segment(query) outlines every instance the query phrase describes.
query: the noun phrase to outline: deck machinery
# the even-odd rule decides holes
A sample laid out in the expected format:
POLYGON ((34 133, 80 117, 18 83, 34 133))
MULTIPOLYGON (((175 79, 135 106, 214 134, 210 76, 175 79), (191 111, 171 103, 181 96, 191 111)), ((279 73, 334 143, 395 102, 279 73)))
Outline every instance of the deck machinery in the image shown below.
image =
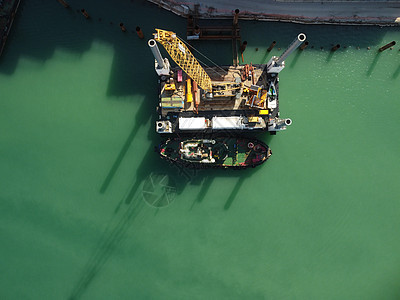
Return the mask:
POLYGON ((280 57, 273 56, 267 64, 233 66, 203 67, 192 54, 186 44, 173 32, 157 29, 153 39, 148 40, 148 44, 155 58, 155 69, 159 77, 159 88, 158 119, 156 123, 156 131, 161 134, 184 133, 215 133, 223 131, 244 131, 251 130, 268 131, 272 134, 285 129, 293 122, 289 118, 281 119, 279 112, 279 80, 278 75, 285 65, 284 61, 307 37, 301 32, 280 57), (162 57, 157 45, 156 41, 162 45, 178 66, 172 68, 168 59, 162 57))

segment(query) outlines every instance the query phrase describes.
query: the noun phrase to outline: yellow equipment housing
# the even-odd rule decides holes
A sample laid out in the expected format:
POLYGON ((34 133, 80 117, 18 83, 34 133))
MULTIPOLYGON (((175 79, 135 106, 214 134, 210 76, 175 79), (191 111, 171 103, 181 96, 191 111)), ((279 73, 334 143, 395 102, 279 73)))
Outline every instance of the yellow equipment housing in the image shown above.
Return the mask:
POLYGON ((187 102, 190 103, 193 101, 192 89, 191 84, 191 80, 189 77, 187 80, 187 89, 186 94, 187 102))

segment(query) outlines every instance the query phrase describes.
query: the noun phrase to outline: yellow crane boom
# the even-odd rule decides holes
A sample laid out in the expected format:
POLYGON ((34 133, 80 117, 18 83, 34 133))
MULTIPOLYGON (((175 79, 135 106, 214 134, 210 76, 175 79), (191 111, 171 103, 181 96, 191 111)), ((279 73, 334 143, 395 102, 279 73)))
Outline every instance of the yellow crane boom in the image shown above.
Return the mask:
POLYGON ((166 50, 174 61, 181 67, 184 72, 196 82, 202 89, 207 91, 212 92, 212 86, 211 79, 204 69, 196 59, 190 51, 188 47, 177 37, 176 33, 160 29, 156 29, 155 40, 161 44, 166 50))

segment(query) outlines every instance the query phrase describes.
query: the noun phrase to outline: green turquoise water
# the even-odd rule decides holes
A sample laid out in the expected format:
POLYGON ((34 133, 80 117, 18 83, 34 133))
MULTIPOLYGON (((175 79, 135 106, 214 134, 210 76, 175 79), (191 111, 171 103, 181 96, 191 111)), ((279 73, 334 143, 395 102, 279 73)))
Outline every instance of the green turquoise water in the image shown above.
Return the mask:
MULTIPOLYGON (((275 136, 259 135, 274 150, 271 159, 259 168, 241 171, 198 171, 181 170, 160 160, 152 148, 160 141, 154 129, 157 83, 152 56, 146 42, 154 28, 171 29, 184 37, 186 21, 149 3, 121 1, 68 1, 73 9, 66 10, 58 2, 36 0, 22 3, 0 64, 0 299, 400 299, 400 205, 399 168, 400 54, 398 46, 379 54, 376 49, 393 40, 400 40, 399 28, 318 26, 278 23, 241 22, 241 36, 249 42, 244 57, 246 62, 262 63, 272 55, 279 55, 299 32, 305 32, 311 45, 304 51, 291 54, 280 76, 281 117, 291 117, 293 125, 275 136), (147 40, 139 40, 134 31, 137 25, 142 27, 147 40), (76 9, 86 8, 92 18, 86 21, 76 9), (265 51, 273 39, 278 44, 269 55, 265 51), (337 42, 343 46, 334 54, 328 50, 337 42), (118 22, 124 22, 129 32, 121 33, 118 22)), ((219 64, 230 64, 231 43, 197 43, 198 48, 219 64)))

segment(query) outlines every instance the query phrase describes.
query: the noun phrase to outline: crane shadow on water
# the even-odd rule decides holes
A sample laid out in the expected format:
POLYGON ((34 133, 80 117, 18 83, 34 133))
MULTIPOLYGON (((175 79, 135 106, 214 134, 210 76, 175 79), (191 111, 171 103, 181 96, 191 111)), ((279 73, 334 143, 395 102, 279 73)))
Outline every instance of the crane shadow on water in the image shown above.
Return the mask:
MULTIPOLYGON (((159 142, 159 138, 152 127, 149 131, 150 145, 136 170, 134 175, 126 192, 116 206, 113 213, 110 221, 96 246, 71 292, 68 299, 80 299, 90 286, 109 259, 113 256, 115 250, 119 248, 124 240, 127 232, 134 225, 135 231, 147 220, 148 216, 148 208, 145 201, 143 187, 149 177, 160 172, 169 179, 179 177, 179 174, 176 174, 175 169, 168 168, 167 163, 158 158, 158 154, 154 150, 153 145, 159 142)), ((126 155, 137 155, 134 151, 130 151, 130 145, 134 139, 138 127, 142 120, 139 118, 124 144, 104 182, 100 193, 104 193, 111 183, 114 176, 126 155)), ((163 185, 164 190, 161 192, 170 192, 178 195, 184 188, 185 182, 180 178, 172 182, 169 186, 163 185), (164 189, 169 187, 169 191, 164 189)), ((157 208, 156 203, 152 202, 153 207, 157 208)))
MULTIPOLYGON (((161 172, 170 178, 174 179, 175 186, 174 187, 177 195, 181 194, 188 185, 198 185, 200 190, 193 202, 191 208, 197 204, 201 204, 210 191, 210 187, 215 179, 221 177, 228 177, 235 179, 231 191, 227 196, 223 209, 228 210, 242 188, 246 180, 250 179, 262 166, 254 169, 238 170, 195 170, 182 168, 176 165, 170 165, 166 162, 158 158, 158 154, 154 152, 151 145, 136 170, 134 178, 131 185, 126 194, 120 201, 117 206, 114 213, 114 220, 101 239, 98 246, 86 266, 81 276, 71 294, 70 299, 77 299, 85 291, 119 244, 128 228, 138 216, 143 209, 144 203, 143 198, 137 195, 141 193, 140 188, 150 175, 161 172)), ((154 144, 159 140, 158 136, 151 129, 149 135, 154 144)), ((267 143, 271 140, 271 136, 263 137, 265 138, 258 137, 267 143)))
POLYGON ((151 107, 149 107, 147 99, 144 99, 140 105, 138 110, 134 118, 134 125, 130 133, 126 139, 113 164, 110 170, 104 180, 100 188, 100 193, 104 194, 109 186, 118 169, 131 146, 139 130, 142 126, 148 122, 149 116, 153 124, 155 119, 154 114, 148 116, 150 110, 151 112, 151 107))
POLYGON ((110 222, 104 233, 101 237, 93 253, 86 264, 68 299, 80 299, 84 293, 112 255, 115 250, 122 242, 129 227, 140 215, 144 205, 143 201, 141 201, 139 195, 135 202, 131 205, 125 208, 125 210, 120 214, 115 216, 110 222))
MULTIPOLYGON (((240 170, 222 169, 217 169, 203 170, 195 171, 195 176, 190 180, 190 184, 197 185, 200 187, 200 191, 194 199, 192 204, 189 210, 192 210, 196 204, 201 204, 204 200, 210 191, 211 193, 210 188, 216 178, 227 177, 233 179, 230 181, 234 182, 233 186, 231 190, 227 195, 223 209, 228 210, 236 198, 238 194, 241 190, 246 181, 248 180, 263 168, 268 167, 268 162, 265 163, 267 164, 252 168, 240 170)), ((257 138, 264 142, 268 145, 272 138, 273 137, 266 132, 258 135, 250 134, 249 135, 257 138)))
POLYGON ((330 50, 328 55, 326 59, 326 62, 329 63, 332 59, 333 55, 334 57, 335 51, 330 50))
POLYGON ((368 70, 366 76, 367 74, 367 77, 371 76, 372 73, 378 62, 378 61, 381 56, 381 52, 377 52, 368 70))
POLYGON ((296 53, 293 59, 290 64, 290 68, 294 68, 303 51, 303 50, 298 49, 297 48, 296 53))
MULTIPOLYGON (((148 211, 144 195, 144 185, 147 179, 155 174, 162 173, 164 178, 170 179, 179 177, 179 174, 176 174, 175 169, 169 169, 166 162, 160 160, 151 144, 136 171, 134 178, 130 182, 131 184, 125 194, 117 204, 111 219, 95 248, 71 292, 68 299, 79 299, 85 293, 109 259, 113 256, 114 251, 120 247, 125 237, 128 230, 134 225, 136 231, 148 218, 148 211)), ((184 189, 185 182, 180 178, 178 180, 170 181, 169 185, 162 185, 163 190, 162 193, 173 193, 177 195, 184 189)), ((158 208, 157 204, 152 200, 151 207, 158 208)), ((127 153, 126 142, 121 152, 127 153)), ((123 157, 120 153, 119 160, 122 161, 123 157)), ((152 139, 152 144, 156 141, 152 139)), ((161 199, 156 197, 156 201, 161 199)), ((128 140, 132 139, 129 136, 128 140)), ((113 170, 114 174, 117 171, 113 170)))
POLYGON ((392 76, 393 79, 397 79, 400 74, 400 64, 395 71, 392 76))
POLYGON ((190 208, 191 211, 196 205, 201 204, 209 193, 211 192, 210 189, 215 179, 223 177, 228 177, 232 179, 231 181, 234 182, 233 186, 231 190, 227 195, 223 209, 228 210, 231 206, 237 195, 242 188, 244 182, 249 179, 256 172, 261 168, 261 166, 254 169, 236 170, 201 170, 196 172, 196 176, 190 183, 190 184, 199 186, 200 190, 196 197, 194 199, 190 208))

